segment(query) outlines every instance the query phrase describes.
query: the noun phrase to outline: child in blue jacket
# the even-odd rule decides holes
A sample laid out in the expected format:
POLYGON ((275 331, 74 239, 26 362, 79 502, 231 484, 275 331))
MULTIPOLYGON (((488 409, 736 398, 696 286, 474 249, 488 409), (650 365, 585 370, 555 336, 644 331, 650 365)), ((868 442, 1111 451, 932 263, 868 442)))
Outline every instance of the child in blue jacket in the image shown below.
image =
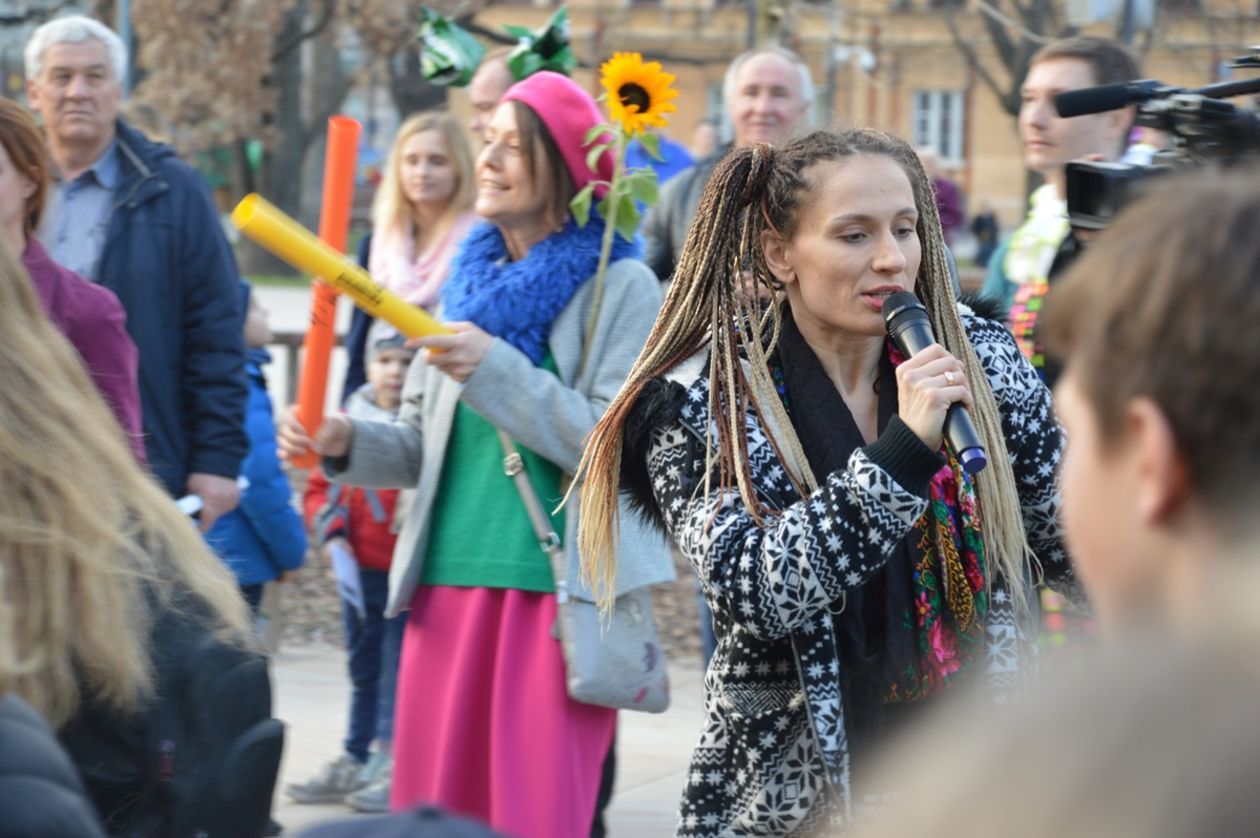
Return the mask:
POLYGON ((251 609, 257 614, 265 583, 283 577, 303 564, 307 546, 304 522, 292 504, 292 489, 277 456, 272 406, 261 367, 272 360, 265 347, 272 337, 267 314, 251 293, 249 284, 241 282, 241 289, 245 302, 244 338, 247 349, 246 371, 250 385, 245 422, 250 449, 242 465, 242 476, 248 480, 248 486, 242 490, 238 508, 217 520, 205 538, 232 570, 251 609))

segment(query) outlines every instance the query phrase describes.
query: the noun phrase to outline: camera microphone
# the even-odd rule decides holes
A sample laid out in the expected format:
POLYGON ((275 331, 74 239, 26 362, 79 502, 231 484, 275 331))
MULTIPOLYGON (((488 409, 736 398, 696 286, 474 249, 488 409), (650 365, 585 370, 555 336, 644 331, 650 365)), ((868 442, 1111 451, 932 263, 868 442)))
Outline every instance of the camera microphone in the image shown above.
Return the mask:
MULTIPOLYGON (((911 293, 903 291, 890 295, 883 304, 882 311, 888 334, 902 353, 908 358, 936 343, 927 311, 920 301, 911 293)), ((944 438, 966 472, 974 476, 987 466, 987 455, 967 409, 962 403, 954 403, 948 408, 943 430, 944 438)))
POLYGON ((1062 119, 1117 110, 1135 104, 1164 96, 1178 91, 1158 81, 1149 80, 1110 84, 1067 91, 1057 94, 1054 99, 1055 109, 1062 119))

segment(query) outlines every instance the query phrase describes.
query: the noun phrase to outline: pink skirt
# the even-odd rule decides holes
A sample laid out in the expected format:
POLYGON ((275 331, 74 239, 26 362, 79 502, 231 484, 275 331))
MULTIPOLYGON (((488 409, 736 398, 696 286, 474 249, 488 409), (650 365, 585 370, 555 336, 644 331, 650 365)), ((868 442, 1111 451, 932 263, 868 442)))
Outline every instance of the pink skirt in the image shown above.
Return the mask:
POLYGON ((555 595, 504 589, 421 586, 414 599, 405 630, 398 678, 391 805, 395 811, 426 803, 482 820, 498 831, 517 838, 585 838, 589 835, 599 788, 602 764, 613 739, 616 711, 575 702, 566 693, 564 664, 559 643, 550 635, 556 612, 555 595))

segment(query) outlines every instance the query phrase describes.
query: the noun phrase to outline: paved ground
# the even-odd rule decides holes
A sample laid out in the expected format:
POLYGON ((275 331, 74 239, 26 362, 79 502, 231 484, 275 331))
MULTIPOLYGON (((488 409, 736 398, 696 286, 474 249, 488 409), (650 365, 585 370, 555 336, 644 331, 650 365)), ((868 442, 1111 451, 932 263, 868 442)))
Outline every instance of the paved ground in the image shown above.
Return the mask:
MULTIPOLYGON (((701 676, 698 668, 672 664, 670 670, 673 699, 669 711, 658 715, 624 712, 620 715, 617 783, 608 815, 610 834, 615 838, 660 838, 673 835, 677 803, 683 786, 691 748, 701 729, 701 676)), ((306 779, 337 754, 344 734, 348 697, 343 651, 326 645, 282 649, 273 662, 273 677, 276 687, 276 715, 288 724, 286 749, 277 790, 275 815, 291 836, 303 827, 333 819, 354 816, 347 808, 339 806, 301 806, 290 803, 281 791, 286 783, 306 779)))

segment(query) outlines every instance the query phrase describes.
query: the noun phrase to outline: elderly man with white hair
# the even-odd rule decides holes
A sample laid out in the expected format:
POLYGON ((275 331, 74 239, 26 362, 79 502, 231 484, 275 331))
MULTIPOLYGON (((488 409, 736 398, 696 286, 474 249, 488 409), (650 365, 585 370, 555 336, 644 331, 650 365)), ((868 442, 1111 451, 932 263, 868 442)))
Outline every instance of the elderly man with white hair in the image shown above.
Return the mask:
POLYGON ((114 292, 127 312, 127 329, 138 350, 142 423, 149 466, 172 495, 196 494, 202 498, 201 524, 204 530, 238 503, 237 475, 248 447, 243 420, 247 395, 238 271, 206 185, 193 169, 177 159, 172 148, 153 142, 119 118, 128 58, 122 40, 102 23, 81 15, 54 19, 36 29, 24 50, 28 101, 43 121, 56 181, 38 236, 55 261, 114 292))
MULTIPOLYGON (((736 57, 727 68, 723 89, 724 101, 734 132, 734 148, 761 143, 779 144, 805 125, 814 97, 814 88, 809 69, 798 55, 781 47, 770 46, 751 50, 736 57)), ((729 150, 730 146, 721 146, 712 154, 670 180, 662 189, 659 202, 648 214, 643 230, 646 242, 646 261, 662 281, 669 280, 676 265, 705 185, 718 160, 729 150)))

